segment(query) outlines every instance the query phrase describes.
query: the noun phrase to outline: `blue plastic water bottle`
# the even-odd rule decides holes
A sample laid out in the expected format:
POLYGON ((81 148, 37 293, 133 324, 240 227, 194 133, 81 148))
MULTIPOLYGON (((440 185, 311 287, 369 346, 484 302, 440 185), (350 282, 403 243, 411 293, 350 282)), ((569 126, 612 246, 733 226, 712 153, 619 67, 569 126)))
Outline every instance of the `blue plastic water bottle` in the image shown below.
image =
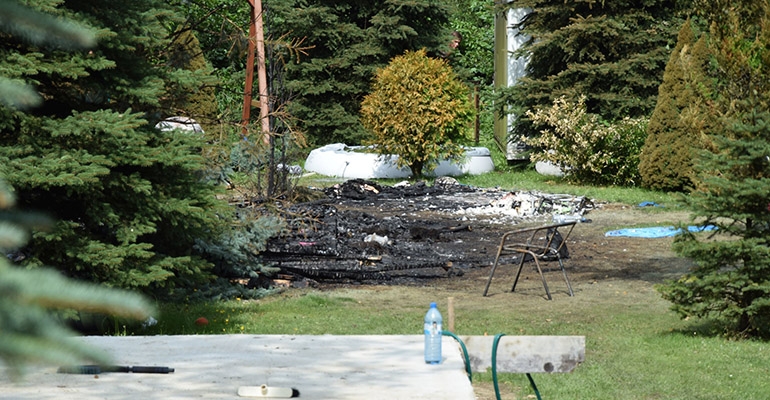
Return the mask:
POLYGON ((425 345, 424 354, 426 363, 433 364, 440 364, 442 359, 441 353, 442 331, 442 324, 443 320, 435 302, 431 302, 429 311, 425 314, 424 325, 425 345))

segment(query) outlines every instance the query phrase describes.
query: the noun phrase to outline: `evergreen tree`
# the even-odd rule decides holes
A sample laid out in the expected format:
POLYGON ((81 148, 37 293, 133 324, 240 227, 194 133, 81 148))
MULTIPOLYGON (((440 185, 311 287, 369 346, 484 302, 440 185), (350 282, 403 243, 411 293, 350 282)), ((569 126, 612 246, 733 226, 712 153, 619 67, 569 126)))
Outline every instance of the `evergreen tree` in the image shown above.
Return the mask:
POLYGON ((284 221, 276 216, 255 215, 254 211, 242 207, 238 212, 238 218, 226 232, 215 242, 206 242, 200 241, 196 244, 208 257, 214 264, 213 272, 218 278, 209 284, 199 287, 194 296, 207 300, 222 298, 256 298, 263 297, 275 291, 268 276, 280 270, 264 264, 258 255, 266 248, 267 241, 284 227, 284 221), (246 281, 246 284, 233 285, 228 282, 240 280, 246 281))
POLYGON ((381 2, 362 2, 355 0, 332 1, 324 0, 269 0, 264 2, 275 23, 268 28, 273 38, 286 34, 299 38, 305 38, 304 45, 311 46, 304 57, 287 64, 286 87, 296 97, 290 105, 290 112, 300 121, 299 129, 307 134, 309 141, 316 144, 339 142, 358 145, 366 135, 358 118, 361 100, 369 92, 371 81, 376 70, 385 66, 391 58, 408 50, 426 49, 434 56, 446 51, 451 38, 448 27, 449 7, 439 0, 389 0, 381 2))
POLYGON ((174 34, 169 53, 169 66, 175 69, 175 84, 180 86, 172 89, 174 93, 184 93, 184 96, 168 98, 164 105, 167 114, 173 114, 165 116, 187 116, 192 118, 200 124, 205 132, 214 133, 219 127, 217 123, 217 105, 215 91, 217 80, 211 75, 212 69, 205 58, 199 42, 193 30, 183 26, 174 34))
MULTIPOLYGON (((452 5, 434 0, 391 0, 364 4, 358 1, 298 0, 263 0, 267 52, 273 55, 267 59, 269 70, 275 63, 287 65, 280 78, 268 76, 268 84, 283 87, 290 100, 283 109, 281 103, 273 107, 297 120, 292 132, 304 134, 311 145, 339 142, 359 144, 366 135, 358 118, 361 100, 368 93, 375 70, 385 66, 391 58, 410 50, 426 48, 431 56, 438 56, 447 52, 452 37, 449 22, 452 5)), ((217 92, 220 116, 225 124, 238 123, 242 102, 250 10, 247 2, 232 0, 174 0, 175 7, 185 12, 189 19, 188 24, 198 35, 204 53, 213 66, 220 81, 217 92)), ((475 64, 464 55, 457 66, 467 68, 475 77, 491 67, 491 57, 484 63, 475 64)), ((484 51, 480 49, 484 37, 468 39, 475 44, 467 57, 477 57, 484 51)), ((272 90, 270 96, 285 96, 272 90)))
POLYGON ((659 91, 656 107, 651 117, 648 129, 648 133, 640 159, 639 171, 643 181, 643 186, 657 190, 682 191, 693 189, 695 181, 693 163, 696 150, 705 148, 707 140, 702 132, 708 131, 710 116, 697 113, 700 117, 696 120, 689 118, 698 102, 695 88, 692 81, 694 74, 702 74, 710 60, 704 37, 699 40, 689 19, 680 30, 676 46, 667 65, 659 91))
POLYGON ((673 303, 673 309, 682 315, 709 318, 721 323, 728 331, 745 335, 770 336, 770 75, 767 68, 770 64, 770 4, 767 0, 709 1, 697 1, 697 8, 710 25, 707 42, 711 56, 710 68, 691 83, 698 91, 698 108, 703 115, 713 116, 716 122, 707 132, 713 148, 699 153, 696 170, 699 174, 696 188, 686 199, 695 216, 718 228, 714 237, 703 240, 690 233, 675 243, 675 251, 696 261, 696 266, 680 279, 660 287, 664 297, 673 303))
POLYGON ((26 266, 53 265, 61 269, 66 275, 118 287, 169 290, 174 287, 208 280, 211 264, 194 251, 195 240, 217 239, 223 224, 228 223, 230 212, 225 203, 216 199, 218 188, 200 181, 202 138, 196 135, 154 129, 155 123, 166 115, 163 105, 169 99, 185 98, 185 93, 174 90, 184 88, 200 71, 180 71, 169 64, 169 35, 177 21, 163 1, 143 0, 129 2, 44 0, 34 3, 35 8, 78 21, 96 30, 98 45, 92 49, 69 52, 28 44, 10 36, 0 36, 0 70, 14 79, 32 84, 45 102, 30 113, 0 107, 0 172, 16 190, 20 207, 48 212, 57 222, 51 231, 37 231, 23 250, 26 266))
POLYGON ((19 248, 24 245, 29 229, 40 229, 49 225, 49 219, 40 215, 20 212, 14 208, 15 200, 9 188, 0 180, 0 289, 0 358, 9 369, 9 373, 15 378, 23 373, 25 364, 32 361, 41 361, 60 365, 75 364, 83 361, 104 363, 109 362, 108 357, 101 351, 72 340, 73 332, 62 325, 62 321, 51 311, 71 312, 75 310, 84 310, 138 319, 147 318, 152 309, 144 299, 135 294, 67 279, 55 270, 48 268, 30 270, 10 265, 9 258, 16 259, 20 257, 19 248))
POLYGON ((375 77, 371 93, 364 98, 361 109, 363 123, 373 133, 370 143, 375 145, 375 151, 383 155, 395 154, 399 156, 396 164, 400 167, 408 166, 414 178, 422 178, 423 168, 435 165, 442 158, 460 158, 463 153, 461 145, 466 138, 468 125, 473 115, 473 109, 468 99, 468 89, 452 71, 446 61, 428 57, 424 49, 395 57, 386 67, 378 71, 375 77))
POLYGON ((452 0, 451 19, 450 24, 454 32, 460 33, 460 43, 457 49, 449 54, 450 64, 461 79, 469 84, 473 83, 488 87, 492 85, 494 72, 494 9, 488 0, 452 0))
MULTIPOLYGON (((29 270, 11 266, 9 259, 18 259, 22 256, 17 250, 26 243, 30 229, 51 227, 51 219, 39 214, 23 213, 14 208, 15 198, 10 188, 0 178, 0 288, 0 357, 13 377, 18 377, 23 371, 24 364, 29 361, 43 361, 58 365, 79 363, 84 360, 104 363, 109 362, 103 352, 93 349, 71 339, 72 332, 62 326, 51 310, 88 310, 137 318, 146 318, 151 309, 140 296, 89 284, 80 283, 64 278, 54 270, 46 269, 29 270)), ((34 12, 13 2, 0 0, 0 30, 35 44, 54 43, 66 47, 87 47, 94 43, 93 33, 81 27, 45 14, 34 12)), ((40 103, 34 89, 0 76, 4 90, 0 91, 0 103, 8 107, 28 107, 40 103)))
POLYGON ((614 121, 626 117, 647 117, 653 110, 664 67, 675 44, 677 28, 682 25, 679 15, 688 1, 666 0, 628 0, 614 1, 570 0, 522 0, 506 3, 503 7, 528 8, 533 10, 520 25, 521 32, 532 37, 523 49, 530 57, 526 76, 515 85, 500 92, 500 113, 511 112, 517 116, 513 134, 526 136, 537 135, 523 112, 550 105, 557 98, 577 99, 581 95, 587 95, 587 113, 599 115, 605 121, 614 121))

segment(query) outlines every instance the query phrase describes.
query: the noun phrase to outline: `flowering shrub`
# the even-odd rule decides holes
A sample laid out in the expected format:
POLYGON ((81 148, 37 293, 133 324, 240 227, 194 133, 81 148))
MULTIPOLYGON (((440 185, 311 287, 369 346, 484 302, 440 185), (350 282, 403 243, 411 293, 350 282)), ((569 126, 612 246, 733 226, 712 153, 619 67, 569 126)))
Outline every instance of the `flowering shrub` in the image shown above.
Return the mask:
POLYGON ((541 151, 532 151, 531 158, 532 162, 542 161, 549 162, 558 166, 563 170, 567 179, 582 184, 605 184, 627 186, 634 186, 640 183, 638 168, 639 157, 646 135, 647 119, 639 118, 635 119, 625 118, 614 123, 605 122, 597 115, 587 113, 585 96, 581 95, 575 103, 563 96, 554 100, 553 105, 533 112, 529 110, 526 114, 540 130, 540 136, 524 138, 526 143, 541 151))

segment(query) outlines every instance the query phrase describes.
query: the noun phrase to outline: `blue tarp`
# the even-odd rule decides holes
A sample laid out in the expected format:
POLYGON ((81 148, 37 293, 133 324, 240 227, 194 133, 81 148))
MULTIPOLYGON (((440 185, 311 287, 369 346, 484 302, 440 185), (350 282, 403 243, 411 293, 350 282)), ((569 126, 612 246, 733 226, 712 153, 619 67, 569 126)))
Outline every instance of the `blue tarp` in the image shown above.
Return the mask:
MULTIPOLYGON (((673 226, 666 226, 664 227, 632 228, 609 231, 605 233, 605 236, 610 237, 615 237, 622 236, 629 237, 652 238, 659 238, 675 236, 682 233, 682 230, 673 226)), ((717 228, 710 225, 708 226, 688 226, 687 229, 691 232, 711 231, 717 228)))

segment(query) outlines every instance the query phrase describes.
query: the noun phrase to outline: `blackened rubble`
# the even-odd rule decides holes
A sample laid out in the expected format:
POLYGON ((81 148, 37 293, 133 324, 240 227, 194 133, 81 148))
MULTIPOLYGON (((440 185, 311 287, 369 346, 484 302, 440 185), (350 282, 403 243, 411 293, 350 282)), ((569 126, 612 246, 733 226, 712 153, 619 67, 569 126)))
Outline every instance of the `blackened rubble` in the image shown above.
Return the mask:
POLYGON ((490 266, 494 258, 499 239, 503 232, 522 222, 545 223, 551 221, 551 213, 567 211, 580 216, 590 208, 590 202, 583 198, 561 197, 555 203, 546 195, 535 195, 523 191, 525 201, 517 201, 511 192, 494 189, 479 189, 457 183, 453 178, 438 178, 431 187, 422 182, 384 186, 372 181, 356 179, 325 189, 327 199, 294 205, 283 211, 288 224, 286 232, 279 237, 271 239, 262 255, 263 260, 280 268, 282 274, 319 281, 375 283, 403 283, 422 279, 462 275, 465 269, 490 266), (523 215, 525 208, 530 215, 523 215))

